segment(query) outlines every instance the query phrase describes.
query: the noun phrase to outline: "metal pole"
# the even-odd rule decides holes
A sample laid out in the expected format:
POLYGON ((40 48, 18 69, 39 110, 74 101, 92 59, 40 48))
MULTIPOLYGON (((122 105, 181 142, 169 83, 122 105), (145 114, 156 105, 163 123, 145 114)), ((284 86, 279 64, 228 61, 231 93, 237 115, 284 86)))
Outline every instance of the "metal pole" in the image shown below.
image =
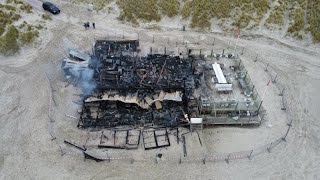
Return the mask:
POLYGON ((257 54, 255 59, 254 62, 257 62, 258 58, 258 54, 257 54))
POLYGON ((289 126, 286 133, 284 137, 281 138, 282 140, 286 142, 286 138, 290 130, 291 126, 289 126))
POLYGON ((268 88, 271 81, 272 80, 269 80, 265 89, 264 93, 263 93, 261 101, 263 101, 264 98, 268 88))
POLYGON ((185 136, 182 136, 183 144, 184 157, 188 156, 187 155, 186 144, 185 136))
POLYGON ((271 81, 274 83, 276 83, 277 75, 277 73, 274 79, 274 80, 271 81))
POLYGON ((239 38, 239 35, 238 35, 235 46, 234 51, 233 55, 234 54, 235 55, 238 42, 239 38))
POLYGON ((265 71, 268 72, 268 70, 269 62, 266 67, 265 71))
POLYGON ((259 112, 260 109, 262 105, 263 101, 261 101, 257 111, 259 112))
POLYGON ((284 94, 285 89, 284 87, 282 91, 279 95, 279 96, 283 96, 284 94))
POLYGON ((227 158, 225 160, 229 165, 229 159, 231 154, 229 154, 227 158))
POLYGON ((271 142, 269 147, 267 147, 267 150, 270 154, 271 152, 271 150, 272 142, 271 142))
POLYGON ((251 150, 250 154, 247 156, 250 161, 251 159, 251 155, 252 157, 253 150, 251 150))

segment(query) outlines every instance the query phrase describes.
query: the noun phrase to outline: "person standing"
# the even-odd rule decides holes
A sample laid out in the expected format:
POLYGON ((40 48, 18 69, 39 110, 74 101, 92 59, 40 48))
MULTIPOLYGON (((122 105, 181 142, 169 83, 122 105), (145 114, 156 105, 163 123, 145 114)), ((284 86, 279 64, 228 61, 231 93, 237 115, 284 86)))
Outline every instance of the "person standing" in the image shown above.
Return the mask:
POLYGON ((87 25, 88 24, 84 23, 85 30, 87 30, 87 25))
POLYGON ((93 29, 95 29, 95 22, 92 23, 93 29))

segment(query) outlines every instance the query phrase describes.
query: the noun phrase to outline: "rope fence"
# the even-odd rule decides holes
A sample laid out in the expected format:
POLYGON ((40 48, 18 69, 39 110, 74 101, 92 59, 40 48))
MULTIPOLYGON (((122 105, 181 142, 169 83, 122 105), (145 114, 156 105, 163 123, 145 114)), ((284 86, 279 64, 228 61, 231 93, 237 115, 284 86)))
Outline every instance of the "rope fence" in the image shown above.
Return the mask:
MULTIPOLYGON (((256 156, 263 153, 272 153, 272 149, 276 148, 280 144, 286 141, 288 135, 290 131, 292 125, 293 119, 290 115, 290 108, 288 102, 287 103, 288 95, 287 90, 285 84, 278 73, 274 70, 274 66, 269 63, 267 59, 260 55, 250 52, 250 50, 246 50, 242 49, 239 53, 242 55, 245 54, 251 58, 253 63, 258 63, 260 67, 264 70, 277 89, 278 91, 277 95, 281 97, 280 100, 282 105, 281 108, 288 115, 288 119, 287 128, 283 132, 281 136, 271 142, 259 147, 245 151, 234 152, 225 154, 208 153, 200 155, 194 155, 192 154, 185 157, 182 155, 178 155, 173 158, 168 158, 163 161, 179 163, 180 164, 192 162, 199 162, 205 164, 208 162, 223 162, 229 163, 233 160, 244 159, 248 159, 250 160, 256 156)), ((186 47, 194 45, 210 45, 214 46, 218 44, 220 40, 212 36, 213 40, 206 39, 202 42, 200 36, 183 36, 179 37, 179 41, 175 41, 169 37, 165 39, 165 36, 149 36, 141 37, 138 32, 137 38, 150 43, 160 43, 175 46, 184 46, 186 47)), ((54 120, 52 117, 52 113, 54 101, 52 93, 53 91, 49 76, 46 73, 46 78, 48 83, 49 99, 48 111, 49 125, 49 133, 53 141, 58 145, 62 155, 66 154, 71 155, 80 155, 72 151, 64 150, 62 148, 54 134, 53 127, 54 120)), ((159 158, 146 158, 144 159, 140 157, 126 157, 119 155, 108 154, 106 158, 101 158, 101 160, 109 161, 122 161, 131 163, 136 162, 150 162, 155 161, 157 164, 159 158)), ((121 39, 126 39, 127 35, 123 33, 115 33, 115 37, 121 39)), ((225 49, 221 49, 221 52, 225 50, 227 54, 228 48, 225 49)), ((221 41, 224 45, 228 44, 221 41)), ((203 52, 200 47, 200 53, 203 52)), ((234 51, 229 49, 230 53, 234 51)))

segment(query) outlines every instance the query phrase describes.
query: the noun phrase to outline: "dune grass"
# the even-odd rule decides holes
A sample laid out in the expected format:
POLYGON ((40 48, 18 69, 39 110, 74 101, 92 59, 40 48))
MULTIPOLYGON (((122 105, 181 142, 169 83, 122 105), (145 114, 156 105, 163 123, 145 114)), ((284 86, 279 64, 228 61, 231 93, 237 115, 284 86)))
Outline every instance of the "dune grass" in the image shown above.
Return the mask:
POLYGON ((41 24, 33 25, 29 24, 25 21, 21 22, 20 20, 22 17, 23 13, 33 13, 32 6, 31 6, 22 2, 21 0, 7 0, 5 4, 0 4, 0 53, 7 56, 14 54, 19 51, 21 46, 31 44, 39 35, 38 30, 45 28, 41 24))
POLYGON ((157 4, 157 0, 134 0, 136 1, 128 0, 118 0, 117 3, 121 10, 119 18, 119 20, 126 21, 130 22, 136 25, 140 24, 139 23, 138 20, 147 21, 147 22, 154 21, 159 21, 161 20, 161 16, 159 12, 157 4))
POLYGON ((10 25, 8 28, 8 29, 4 34, 4 35, 0 37, 0 53, 6 55, 10 55, 15 53, 20 49, 18 41, 19 36, 19 32, 15 26, 10 25))
POLYGON ((312 34, 313 40, 316 43, 320 43, 320 0, 311 0, 313 1, 308 1, 307 8, 306 6, 307 12, 307 19, 309 26, 307 29, 307 31, 308 31, 312 34))
POLYGON ((191 0, 187 0, 184 4, 181 11, 181 15, 183 19, 185 19, 189 17, 190 17, 192 5, 193 2, 191 0))
POLYGON ((161 13, 161 14, 169 17, 173 17, 179 14, 180 5, 179 0, 158 0, 158 6, 161 13))
POLYGON ((278 5, 280 6, 275 6, 274 8, 267 19, 265 23, 266 28, 267 27, 270 27, 274 25, 278 25, 279 27, 283 25, 284 25, 284 15, 285 7, 282 5, 278 5))

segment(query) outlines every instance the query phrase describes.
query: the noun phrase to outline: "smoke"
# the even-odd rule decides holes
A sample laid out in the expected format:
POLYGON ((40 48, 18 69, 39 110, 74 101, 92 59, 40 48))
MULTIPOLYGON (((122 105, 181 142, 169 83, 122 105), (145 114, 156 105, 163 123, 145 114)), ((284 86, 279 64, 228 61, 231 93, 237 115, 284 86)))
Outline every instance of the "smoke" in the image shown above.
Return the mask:
POLYGON ((90 67, 90 64, 86 64, 75 63, 71 64, 68 64, 68 65, 64 67, 66 77, 70 82, 70 80, 74 82, 74 84, 81 88, 82 93, 85 97, 86 96, 92 95, 92 94, 95 89, 97 85, 96 82, 93 77, 94 77, 94 69, 90 67))

